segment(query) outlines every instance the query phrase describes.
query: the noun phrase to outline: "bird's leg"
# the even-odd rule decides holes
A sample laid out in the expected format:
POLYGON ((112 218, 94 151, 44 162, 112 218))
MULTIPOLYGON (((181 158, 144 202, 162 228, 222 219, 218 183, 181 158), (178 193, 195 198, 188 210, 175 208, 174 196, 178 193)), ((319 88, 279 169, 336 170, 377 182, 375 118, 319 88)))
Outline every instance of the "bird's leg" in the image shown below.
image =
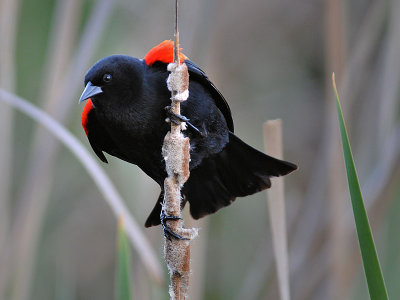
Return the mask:
POLYGON ((166 223, 167 220, 180 220, 183 218, 176 216, 170 216, 165 214, 164 209, 161 209, 160 220, 161 220, 161 224, 163 228, 163 232, 165 237, 169 240, 171 240, 171 237, 173 237, 180 240, 190 240, 187 238, 185 238, 179 235, 172 230, 166 223))
POLYGON ((171 122, 172 122, 177 125, 183 122, 187 123, 189 126, 202 136, 203 136, 203 133, 196 127, 191 123, 188 121, 191 121, 187 118, 185 116, 173 113, 171 109, 171 106, 166 106, 165 108, 167 115, 171 122))

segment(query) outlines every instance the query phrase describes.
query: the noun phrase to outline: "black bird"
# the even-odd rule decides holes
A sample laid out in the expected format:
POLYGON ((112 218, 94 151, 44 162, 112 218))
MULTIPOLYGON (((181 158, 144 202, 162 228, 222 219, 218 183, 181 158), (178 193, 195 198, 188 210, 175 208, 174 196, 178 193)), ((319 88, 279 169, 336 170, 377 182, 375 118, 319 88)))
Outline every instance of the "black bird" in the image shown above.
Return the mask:
MULTIPOLYGON (((165 41, 148 52, 143 60, 122 55, 115 55, 103 58, 90 68, 85 77, 85 89, 79 101, 87 100, 82 116, 82 124, 93 150, 103 162, 107 162, 104 152, 128 162, 137 165, 163 188, 163 182, 167 175, 161 151, 163 140, 170 127, 165 120, 167 116, 172 117, 165 109, 170 103, 170 93, 165 82, 168 76, 167 66, 173 59, 173 41, 165 41)), ((192 126, 184 132, 190 139, 190 177, 182 188, 183 200, 182 207, 189 200, 191 214, 196 220, 232 203, 236 198, 254 194, 271 186, 270 177, 285 175, 297 169, 296 165, 269 156, 251 147, 234 135, 234 127, 231 113, 228 103, 202 70, 182 54, 179 58, 187 64, 189 72, 189 99, 181 104, 182 115, 189 119, 192 126)), ((145 224, 148 227, 160 224, 161 203, 163 199, 163 190, 145 224)))

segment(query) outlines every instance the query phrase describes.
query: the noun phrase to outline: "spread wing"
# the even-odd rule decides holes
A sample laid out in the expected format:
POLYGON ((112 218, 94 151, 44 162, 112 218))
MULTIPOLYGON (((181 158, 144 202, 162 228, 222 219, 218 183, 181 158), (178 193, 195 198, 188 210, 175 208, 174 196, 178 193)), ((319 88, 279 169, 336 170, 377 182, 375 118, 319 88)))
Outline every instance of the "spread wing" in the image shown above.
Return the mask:
POLYGON ((211 95, 217 107, 222 113, 226 121, 229 130, 233 133, 234 131, 234 126, 231 111, 229 106, 227 102, 223 96, 215 86, 209 79, 205 73, 205 72, 200 69, 196 64, 189 60, 185 60, 185 62, 188 67, 189 75, 191 80, 195 80, 201 83, 205 87, 207 88, 211 95))

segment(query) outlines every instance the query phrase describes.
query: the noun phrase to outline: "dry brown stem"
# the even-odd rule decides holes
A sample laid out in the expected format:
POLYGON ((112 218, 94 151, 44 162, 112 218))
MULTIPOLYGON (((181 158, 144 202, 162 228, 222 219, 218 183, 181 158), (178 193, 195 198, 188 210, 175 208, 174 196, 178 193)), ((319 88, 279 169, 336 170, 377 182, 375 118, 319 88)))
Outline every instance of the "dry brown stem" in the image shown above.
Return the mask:
MULTIPOLYGON (((162 209, 166 216, 170 216, 181 217, 181 188, 190 175, 189 168, 190 155, 189 150, 189 138, 183 136, 180 129, 185 129, 185 123, 177 124, 171 121, 171 130, 165 137, 163 145, 162 152, 166 165, 166 169, 168 176, 164 182, 164 200, 162 209)), ((190 246, 189 241, 195 237, 198 233, 197 229, 184 229, 182 220, 167 220, 165 224, 173 231, 185 239, 183 240, 177 239, 173 237, 169 239, 165 238, 164 250, 166 262, 169 270, 171 283, 169 291, 170 295, 170 299, 177 300, 186 299, 189 284, 190 268, 190 246)), ((175 34, 174 62, 167 67, 171 73, 168 78, 167 84, 172 96, 171 98, 172 102, 171 109, 173 113, 180 114, 180 102, 185 101, 188 97, 188 92, 189 78, 187 66, 179 63, 179 42, 177 24, 178 15, 177 10, 177 0, 176 3, 175 34)))
MULTIPOLYGON (((283 178, 271 178, 272 185, 270 189, 267 189, 269 214, 270 218, 273 242, 277 271, 279 287, 280 297, 281 300, 290 300, 289 275, 289 265, 287 243, 285 208, 284 189, 284 185, 283 178)), ((270 120, 264 123, 264 143, 266 151, 269 155, 282 159, 283 155, 282 128, 282 121, 279 119, 275 120, 270 120)))

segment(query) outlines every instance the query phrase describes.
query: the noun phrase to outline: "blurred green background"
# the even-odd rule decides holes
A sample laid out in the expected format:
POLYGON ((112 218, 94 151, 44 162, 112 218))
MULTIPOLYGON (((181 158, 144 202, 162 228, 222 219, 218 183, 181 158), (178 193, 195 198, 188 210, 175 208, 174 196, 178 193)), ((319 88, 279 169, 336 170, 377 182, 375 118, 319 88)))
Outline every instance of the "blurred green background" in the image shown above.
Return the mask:
MULTIPOLYGON (((267 119, 283 119, 284 158, 299 165, 299 170, 285 178, 285 186, 292 299, 368 299, 368 294, 362 268, 347 189, 330 77, 334 70, 362 187, 390 298, 400 300, 400 287, 397 283, 400 273, 399 196, 400 121, 399 114, 400 60, 400 0, 317 1, 261 0, 233 1, 223 0, 181 1, 180 40, 184 53, 205 71, 227 99, 233 113, 236 135, 258 149, 263 150, 262 125, 267 119)), ((115 251, 117 221, 91 179, 75 157, 30 119, 0 103, 0 299, 24 300, 114 299, 115 251)), ((125 54, 142 58, 148 50, 160 42, 173 37, 173 1, 100 0, 96 1, 64 0, 0 0, 0 86, 19 95, 45 110, 75 134, 86 147, 91 148, 79 123, 83 106, 77 105, 86 70, 100 58, 113 54, 125 54)), ((190 299, 279 299, 265 192, 238 200, 230 207, 200 221, 186 222, 201 228, 200 237, 193 242, 190 299)), ((138 222, 143 224, 154 205, 160 188, 136 167, 108 156, 109 164, 103 167, 117 187, 138 222)), ((155 283, 147 273, 137 253, 132 251, 132 299, 167 299, 167 287, 155 283)), ((163 265, 161 227, 144 230, 163 265)), ((168 283, 167 271, 164 265, 165 278, 168 283)))

